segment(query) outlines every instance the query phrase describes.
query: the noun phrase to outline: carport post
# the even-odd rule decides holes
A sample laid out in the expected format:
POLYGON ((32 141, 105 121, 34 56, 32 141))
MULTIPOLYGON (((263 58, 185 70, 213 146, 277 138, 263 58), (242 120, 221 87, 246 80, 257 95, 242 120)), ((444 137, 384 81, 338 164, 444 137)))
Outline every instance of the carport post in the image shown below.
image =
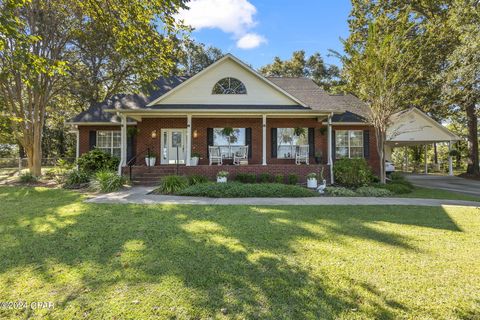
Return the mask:
POLYGON ((424 155, 425 159, 425 174, 428 174, 428 169, 427 154, 427 144, 425 144, 425 157, 424 155))
POLYGON ((451 154, 450 156, 452 142, 450 140, 449 143, 448 147, 449 153, 449 158, 448 156, 449 165, 449 176, 453 176, 453 162, 451 154))

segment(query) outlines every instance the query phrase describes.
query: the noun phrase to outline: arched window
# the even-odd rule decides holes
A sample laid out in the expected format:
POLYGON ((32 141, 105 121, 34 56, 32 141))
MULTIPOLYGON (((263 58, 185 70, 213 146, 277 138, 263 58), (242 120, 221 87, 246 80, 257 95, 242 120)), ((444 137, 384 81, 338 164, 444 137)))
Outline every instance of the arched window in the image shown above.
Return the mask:
POLYGON ((235 78, 228 77, 222 79, 215 84, 212 91, 212 94, 246 94, 247 92, 244 84, 239 80, 235 78))

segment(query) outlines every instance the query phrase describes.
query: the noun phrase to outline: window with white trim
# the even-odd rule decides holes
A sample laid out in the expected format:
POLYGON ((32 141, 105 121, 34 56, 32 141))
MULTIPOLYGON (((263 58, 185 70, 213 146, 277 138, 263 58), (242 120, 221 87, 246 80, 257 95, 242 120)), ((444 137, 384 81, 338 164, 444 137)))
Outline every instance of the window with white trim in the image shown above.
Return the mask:
POLYGON ((235 78, 229 77, 220 80, 215 84, 212 90, 212 94, 245 94, 247 93, 245 85, 239 80, 235 78))
POLYGON ((96 148, 119 158, 121 157, 121 131, 107 131, 103 130, 101 131, 97 131, 96 136, 96 148))
POLYGON ((335 130, 335 155, 336 159, 347 158, 364 158, 363 135, 363 130, 335 130))

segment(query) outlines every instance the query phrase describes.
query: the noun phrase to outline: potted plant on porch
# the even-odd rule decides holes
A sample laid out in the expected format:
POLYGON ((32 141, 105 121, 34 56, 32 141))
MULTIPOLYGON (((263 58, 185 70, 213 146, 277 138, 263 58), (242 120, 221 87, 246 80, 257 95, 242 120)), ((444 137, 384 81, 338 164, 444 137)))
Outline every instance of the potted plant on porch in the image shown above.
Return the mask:
POLYGON ((200 158, 201 158, 201 154, 197 152, 193 152, 192 155, 190 163, 191 166, 197 166, 200 158))
POLYGON ((309 188, 316 189, 318 185, 317 182, 317 174, 315 173, 309 173, 307 176, 307 187, 309 188))
POLYGON ((217 174, 217 183, 226 183, 227 181, 227 177, 229 174, 229 172, 225 171, 219 171, 217 174))
POLYGON ((145 156, 145 161, 147 166, 155 166, 156 160, 156 154, 151 150, 149 148, 145 156))

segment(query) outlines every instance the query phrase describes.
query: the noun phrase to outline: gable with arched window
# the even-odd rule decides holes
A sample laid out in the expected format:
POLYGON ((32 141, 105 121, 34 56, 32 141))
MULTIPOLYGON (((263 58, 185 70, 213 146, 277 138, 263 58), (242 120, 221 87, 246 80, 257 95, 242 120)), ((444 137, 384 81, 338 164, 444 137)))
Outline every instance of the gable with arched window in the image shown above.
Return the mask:
POLYGON ((226 77, 218 81, 214 86, 212 90, 212 94, 245 94, 247 93, 245 85, 239 80, 235 78, 230 77, 226 77))

